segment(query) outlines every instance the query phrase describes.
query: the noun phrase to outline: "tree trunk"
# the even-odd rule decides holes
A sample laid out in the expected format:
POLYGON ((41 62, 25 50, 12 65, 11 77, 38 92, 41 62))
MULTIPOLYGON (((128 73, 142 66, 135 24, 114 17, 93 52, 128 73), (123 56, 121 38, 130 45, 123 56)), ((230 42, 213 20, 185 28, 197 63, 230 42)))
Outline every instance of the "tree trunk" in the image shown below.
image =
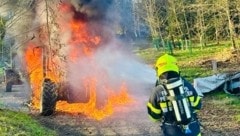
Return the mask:
POLYGON ((232 47, 235 49, 236 49, 235 37, 234 26, 233 22, 232 21, 230 16, 230 12, 228 8, 226 12, 227 12, 228 23, 229 29, 230 38, 232 47))

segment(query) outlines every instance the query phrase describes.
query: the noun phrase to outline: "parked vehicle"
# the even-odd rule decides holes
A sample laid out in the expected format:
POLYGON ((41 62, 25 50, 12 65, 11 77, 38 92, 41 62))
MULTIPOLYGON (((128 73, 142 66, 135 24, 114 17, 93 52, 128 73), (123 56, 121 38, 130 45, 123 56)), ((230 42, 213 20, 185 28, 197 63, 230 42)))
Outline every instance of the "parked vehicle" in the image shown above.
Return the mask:
POLYGON ((19 73, 20 72, 15 71, 17 70, 11 69, 7 68, 9 69, 5 69, 4 74, 5 78, 6 92, 12 92, 12 86, 15 85, 19 85, 23 84, 22 79, 21 81, 21 77, 19 73))

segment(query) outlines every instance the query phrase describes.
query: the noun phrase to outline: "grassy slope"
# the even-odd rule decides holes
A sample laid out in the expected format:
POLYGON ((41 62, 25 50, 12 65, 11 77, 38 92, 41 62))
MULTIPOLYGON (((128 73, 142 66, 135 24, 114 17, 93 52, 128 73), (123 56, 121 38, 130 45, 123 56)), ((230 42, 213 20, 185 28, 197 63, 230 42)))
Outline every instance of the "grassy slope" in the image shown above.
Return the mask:
POLYGON ((30 116, 24 113, 19 112, 15 112, 7 110, 0 109, 0 135, 3 136, 43 136, 53 136, 58 135, 53 131, 43 127, 35 120, 30 116))
MULTIPOLYGON (((182 76, 185 76, 188 80, 193 81, 194 78, 198 77, 202 77, 213 74, 212 71, 207 68, 202 67, 196 64, 198 62, 203 59, 210 58, 216 54, 216 53, 220 52, 226 48, 230 48, 229 46, 225 45, 222 45, 218 46, 210 46, 206 47, 203 49, 197 48, 197 47, 192 49, 192 53, 188 50, 175 50, 174 52, 174 56, 177 58, 178 62, 181 72, 182 76)), ((135 51, 136 54, 143 59, 146 63, 151 65, 154 66, 156 59, 164 53, 163 51, 157 51, 156 49, 152 48, 146 48, 148 49, 139 50, 135 51)))
MULTIPOLYGON (((192 49, 192 53, 188 50, 178 50, 174 51, 174 56, 177 58, 179 66, 181 71, 181 75, 183 76, 190 81, 193 82, 193 79, 199 77, 203 77, 208 76, 214 74, 211 68, 212 67, 206 67, 199 65, 198 61, 199 62, 203 60, 207 60, 208 58, 212 58, 215 56, 214 55, 218 54, 227 48, 231 48, 230 47, 229 45, 211 45, 207 47, 206 46, 203 50, 197 47, 192 49)), ((230 110, 234 109, 234 112, 238 113, 237 114, 233 114, 233 120, 237 122, 235 123, 240 123, 240 101, 239 97, 234 97, 236 96, 229 95, 220 90, 218 91, 220 92, 216 92, 209 94, 205 94, 204 100, 206 105, 207 104, 211 104, 214 106, 222 108, 221 110, 230 110)), ((140 57, 147 63, 150 65, 154 66, 156 59, 164 53, 163 51, 157 51, 156 49, 152 48, 146 48, 148 49, 138 50, 134 52, 140 57)))

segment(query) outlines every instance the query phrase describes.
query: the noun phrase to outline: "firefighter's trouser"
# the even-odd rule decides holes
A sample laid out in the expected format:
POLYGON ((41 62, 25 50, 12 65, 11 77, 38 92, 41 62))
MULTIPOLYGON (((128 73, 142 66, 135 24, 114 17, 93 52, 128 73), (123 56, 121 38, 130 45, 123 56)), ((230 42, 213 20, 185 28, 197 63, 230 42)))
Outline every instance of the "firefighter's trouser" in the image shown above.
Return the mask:
POLYGON ((166 136, 201 136, 200 129, 200 123, 198 121, 195 121, 191 122, 187 125, 179 125, 167 123, 163 123, 161 127, 163 132, 163 135, 166 136))

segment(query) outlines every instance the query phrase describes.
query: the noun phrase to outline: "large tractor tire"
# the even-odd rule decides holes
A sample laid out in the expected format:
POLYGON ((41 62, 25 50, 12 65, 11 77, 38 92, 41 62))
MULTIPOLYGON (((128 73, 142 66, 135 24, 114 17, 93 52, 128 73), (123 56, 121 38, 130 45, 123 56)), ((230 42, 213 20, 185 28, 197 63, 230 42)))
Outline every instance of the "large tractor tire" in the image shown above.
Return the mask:
POLYGON ((53 82, 49 79, 45 79, 43 83, 41 99, 40 106, 40 114, 44 116, 49 116, 51 115, 55 112, 57 99, 57 88, 56 83, 53 82))

